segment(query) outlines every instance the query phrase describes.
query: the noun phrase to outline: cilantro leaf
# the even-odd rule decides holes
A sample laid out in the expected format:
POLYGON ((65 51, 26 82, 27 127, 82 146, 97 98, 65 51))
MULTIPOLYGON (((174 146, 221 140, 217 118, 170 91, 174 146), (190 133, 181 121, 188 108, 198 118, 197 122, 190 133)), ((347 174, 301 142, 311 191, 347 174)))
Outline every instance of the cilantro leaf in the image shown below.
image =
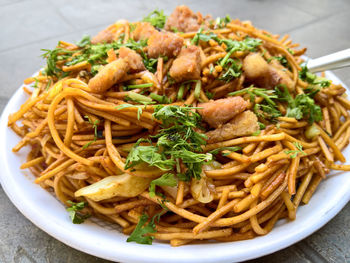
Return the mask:
POLYGON ((168 159, 165 158, 164 154, 160 153, 158 147, 154 146, 140 146, 140 143, 145 140, 140 139, 137 142, 133 147, 129 153, 126 160, 125 165, 125 169, 128 169, 140 163, 146 163, 150 165, 150 166, 154 166, 157 167, 162 170, 170 170, 175 165, 175 161, 168 159))
POLYGON ((147 22, 148 22, 155 27, 160 28, 160 29, 164 28, 166 22, 167 16, 165 15, 164 14, 163 10, 155 10, 153 11, 145 17, 144 17, 142 21, 147 22))
POLYGON ((156 186, 168 186, 173 187, 177 185, 177 181, 174 176, 174 175, 170 173, 165 173, 167 174, 164 174, 160 177, 154 180, 150 183, 149 191, 149 195, 153 198, 156 194, 155 190, 156 186))
POLYGON ((278 98, 278 97, 273 90, 269 90, 260 88, 255 88, 254 86, 250 86, 250 87, 237 91, 229 93, 228 95, 233 96, 247 94, 249 94, 251 103, 255 103, 255 97, 258 96, 263 98, 266 104, 256 104, 254 107, 254 111, 257 116, 266 119, 273 119, 282 115, 276 107, 276 103, 273 100, 278 98))
POLYGON ((222 43, 226 44, 227 48, 226 50, 227 52, 226 56, 220 61, 220 66, 224 67, 228 60, 234 52, 241 51, 255 51, 257 47, 257 46, 261 45, 262 41, 261 40, 248 37, 247 36, 244 40, 240 41, 228 39, 220 39, 219 41, 220 45, 222 43))
POLYGON ((146 139, 139 139, 130 152, 126 160, 125 169, 135 166, 136 164, 144 162, 151 166, 155 166, 163 170, 170 170, 177 167, 178 178, 183 178, 188 181, 191 178, 200 178, 203 163, 212 160, 212 155, 209 153, 206 154, 200 153, 202 150, 201 146, 206 144, 206 135, 199 133, 194 129, 200 128, 201 116, 197 113, 193 111, 194 107, 183 107, 172 105, 155 105, 154 110, 153 117, 162 122, 161 128, 156 135, 150 137, 157 142, 153 146, 151 140, 147 140, 150 145, 140 147, 140 143, 146 139), (186 168, 184 172, 180 169, 179 160, 186 168))
POLYGON ((44 72, 47 76, 54 76, 58 78, 63 78, 69 75, 71 72, 63 72, 56 64, 61 61, 64 66, 71 66, 81 62, 86 61, 91 65, 91 75, 93 76, 97 74, 100 67, 103 65, 107 64, 107 52, 112 49, 117 51, 120 47, 124 46, 134 50, 141 54, 144 63, 147 68, 153 70, 157 60, 149 59, 143 49, 147 44, 147 40, 135 41, 133 39, 129 39, 127 43, 123 43, 121 37, 116 41, 109 43, 104 43, 92 44, 89 36, 84 36, 80 41, 76 43, 79 48, 78 50, 67 50, 59 46, 52 50, 44 49, 42 50, 46 52, 41 56, 47 60, 47 66, 44 72))
MULTIPOLYGON (((230 58, 228 58, 226 62, 223 66, 223 68, 224 70, 222 75, 220 75, 219 80, 223 80, 224 81, 229 82, 234 79, 238 77, 242 74, 242 69, 241 71, 242 65, 238 60, 237 60, 230 58)), ((218 61, 218 64, 221 64, 221 61, 225 58, 223 58, 218 61)))
POLYGON ((253 109, 255 114, 259 117, 263 118, 264 119, 274 119, 281 116, 282 115, 280 111, 276 108, 274 106, 262 104, 255 104, 253 109))
POLYGON ((146 224, 149 218, 146 214, 142 214, 140 217, 139 221, 134 230, 131 234, 127 240, 127 242, 135 242, 139 244, 146 244, 151 245, 153 241, 154 237, 152 236, 147 236, 147 234, 156 232, 154 220, 154 216, 148 224, 146 224))
POLYGON ((94 139, 86 144, 81 148, 85 149, 88 148, 92 143, 96 142, 96 141, 98 137, 98 130, 97 130, 98 128, 99 120, 95 120, 94 122, 91 120, 89 116, 85 115, 84 118, 86 118, 90 124, 91 124, 93 129, 94 129, 94 139))
POLYGON ((85 35, 81 40, 76 43, 77 46, 80 47, 84 47, 91 44, 90 36, 89 35, 85 35))
POLYGON ((72 206, 65 209, 68 211, 73 224, 80 224, 84 222, 85 220, 86 219, 90 217, 90 215, 89 214, 85 215, 78 212, 79 211, 83 209, 84 209, 87 204, 86 202, 82 202, 76 203, 69 200, 67 202, 72 206))
POLYGON ((282 56, 273 56, 266 62, 270 62, 273 58, 274 59, 280 62, 280 64, 286 68, 291 69, 291 68, 286 57, 287 56, 282 55, 284 56, 280 55, 282 56))
POLYGON ((62 78, 69 75, 69 72, 64 72, 59 68, 57 67, 56 63, 60 61, 63 61, 70 57, 75 52, 61 48, 56 48, 52 50, 46 49, 41 49, 41 50, 46 52, 41 56, 46 59, 47 65, 43 72, 45 75, 50 76, 55 76, 59 78, 62 78))
POLYGON ((227 15, 223 18, 217 17, 215 21, 215 28, 222 28, 226 26, 231 20, 230 16, 228 15, 227 15))
POLYGON ((239 77, 242 72, 242 64, 230 57, 232 54, 238 51, 255 51, 257 46, 261 45, 261 40, 248 37, 241 41, 226 39, 221 39, 215 38, 220 44, 222 43, 226 44, 227 48, 227 54, 223 58, 218 61, 218 65, 220 65, 224 70, 222 74, 219 79, 228 82, 235 78, 239 77))
POLYGON ((301 66, 301 71, 299 71, 299 78, 313 85, 317 85, 323 88, 324 87, 329 87, 331 83, 331 81, 325 78, 319 77, 317 75, 310 72, 309 71, 306 65, 302 65, 304 66, 301 66))
POLYGON ((203 28, 200 28, 196 34, 191 41, 191 44, 198 45, 200 40, 201 41, 207 42, 211 39, 218 41, 219 41, 217 35, 211 32, 207 33, 201 33, 203 32, 203 28))
POLYGON ((291 158, 293 159, 296 158, 299 153, 305 155, 307 154, 303 151, 303 146, 298 142, 293 142, 293 143, 297 149, 298 150, 288 150, 284 151, 287 155, 291 154, 290 157, 291 158))
POLYGON ((286 117, 293 117, 298 120, 303 118, 307 118, 310 124, 311 123, 323 120, 322 119, 322 112, 320 106, 316 104, 312 97, 319 91, 317 90, 304 90, 306 91, 310 91, 309 93, 299 94, 293 99, 286 86, 280 84, 281 89, 276 86, 275 91, 278 96, 279 100, 287 102, 288 105, 286 117))

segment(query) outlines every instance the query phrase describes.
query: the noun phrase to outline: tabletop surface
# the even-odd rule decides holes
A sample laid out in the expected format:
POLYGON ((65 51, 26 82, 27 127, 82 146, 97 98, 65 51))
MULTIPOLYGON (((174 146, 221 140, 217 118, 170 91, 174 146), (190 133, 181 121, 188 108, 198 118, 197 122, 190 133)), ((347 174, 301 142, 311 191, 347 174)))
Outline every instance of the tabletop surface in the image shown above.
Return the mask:
MULTIPOLYGON (((168 15, 178 4, 185 4, 194 10, 206 14, 210 13, 214 17, 227 15, 244 20, 251 20, 255 26, 281 35, 288 33, 294 41, 308 48, 307 55, 314 58, 350 47, 350 0, 296 0, 292 1, 254 0, 243 1, 215 0, 173 1, 169 0, 135 1, 105 0, 101 1, 89 0, 0 0, 0 92, 0 113, 17 88, 21 85, 23 80, 41 67, 44 62, 40 57, 42 48, 53 48, 59 40, 77 41, 85 34, 93 35, 116 20, 123 18, 133 21, 139 20, 155 8, 163 9, 168 15)), ((61 262, 88 263, 109 262, 75 250, 56 240, 35 226, 28 220, 13 206, 0 186, 0 262, 31 262, 61 262)), ((350 262, 350 202, 340 213, 324 227, 304 240, 286 249, 249 262, 291 262, 295 263, 312 262, 350 262)), ((350 88, 350 68, 334 71, 350 88)))

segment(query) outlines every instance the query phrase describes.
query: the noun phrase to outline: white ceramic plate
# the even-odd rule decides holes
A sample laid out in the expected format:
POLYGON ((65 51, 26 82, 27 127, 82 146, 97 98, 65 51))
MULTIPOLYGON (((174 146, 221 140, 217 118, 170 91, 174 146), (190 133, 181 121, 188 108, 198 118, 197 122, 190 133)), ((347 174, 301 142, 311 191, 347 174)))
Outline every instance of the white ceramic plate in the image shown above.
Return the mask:
MULTIPOLYGON (((13 154, 11 149, 21 139, 7 127, 7 118, 10 113, 17 111, 27 97, 20 88, 10 100, 3 113, 0 122, 0 166, 2 170, 0 174, 1 183, 3 188, 15 206, 30 220, 37 226, 58 240, 74 248, 105 259, 122 262, 165 262, 169 263, 190 262, 206 263, 237 262, 255 258, 275 252, 301 240, 320 228, 338 213, 350 199, 350 174, 343 172, 334 173, 321 183, 308 205, 299 208, 296 220, 291 222, 282 221, 277 224, 271 233, 265 236, 255 238, 251 240, 226 243, 218 243, 187 245, 180 247, 174 248, 167 244, 154 242, 153 246, 126 242, 126 236, 119 232, 115 227, 97 220, 91 219, 80 225, 73 225, 63 205, 50 194, 32 182, 34 177, 27 171, 23 171, 18 168, 25 160, 26 152, 23 148, 19 154, 13 154)), ((341 81, 331 73, 327 73, 327 77, 338 83, 341 81)), ((344 151, 345 156, 350 157, 350 147, 344 151)))

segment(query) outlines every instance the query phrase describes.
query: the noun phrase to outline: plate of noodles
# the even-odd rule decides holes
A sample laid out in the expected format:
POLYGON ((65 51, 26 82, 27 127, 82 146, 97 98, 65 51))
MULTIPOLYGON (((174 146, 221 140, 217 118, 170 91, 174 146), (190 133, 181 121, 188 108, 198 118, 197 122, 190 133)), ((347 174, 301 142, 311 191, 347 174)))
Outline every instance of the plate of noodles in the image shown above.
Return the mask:
POLYGON ((233 20, 228 16, 216 19, 193 12, 186 6, 178 6, 169 17, 157 10, 137 22, 119 20, 91 38, 87 36, 77 43, 59 42, 57 47, 44 51, 43 57, 46 61, 44 68, 24 81, 24 85, 15 93, 4 110, 0 123, 1 143, 0 158, 3 171, 0 175, 2 186, 13 203, 28 219, 49 234, 68 245, 85 252, 106 259, 124 262, 236 262, 263 256, 286 247, 308 236, 333 218, 350 199, 350 166, 345 164, 349 151, 346 147, 350 137, 350 103, 347 99, 345 86, 333 73, 311 74, 303 63, 303 55, 306 50, 290 40, 256 28, 248 21, 233 20))

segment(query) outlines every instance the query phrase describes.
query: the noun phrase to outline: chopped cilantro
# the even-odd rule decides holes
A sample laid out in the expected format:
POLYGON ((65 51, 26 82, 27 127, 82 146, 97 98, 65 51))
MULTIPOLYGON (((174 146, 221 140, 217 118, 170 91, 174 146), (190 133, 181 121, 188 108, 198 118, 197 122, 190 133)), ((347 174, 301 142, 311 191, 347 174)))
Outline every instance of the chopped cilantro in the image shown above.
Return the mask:
MULTIPOLYGON (((240 61, 230 58, 228 58, 226 62, 223 66, 224 72, 223 70, 223 74, 219 77, 219 80, 223 80, 224 81, 229 82, 234 79, 240 76, 242 72, 241 70, 242 66, 243 65, 238 62, 240 61)), ((219 64, 221 64, 221 60, 223 59, 220 59, 218 63, 219 64)))
POLYGON ((136 226, 134 230, 131 234, 127 240, 127 242, 135 242, 141 244, 146 244, 151 245, 153 241, 154 237, 152 236, 147 235, 147 234, 156 232, 154 220, 155 216, 152 218, 148 224, 146 224, 149 218, 146 214, 142 214, 137 225, 136 226))
POLYGON ((228 15, 227 15, 223 18, 217 17, 215 21, 215 27, 222 28, 226 26, 231 20, 230 16, 228 15))
POLYGON ((89 35, 85 35, 81 40, 76 43, 77 46, 82 48, 83 47, 87 46, 87 45, 91 44, 91 39, 89 35))
POLYGON ((76 203, 69 200, 67 201, 71 206, 66 209, 68 211, 73 224, 80 224, 84 222, 90 215, 86 215, 78 212, 85 208, 85 207, 87 204, 86 202, 82 202, 76 203))
POLYGON ((284 56, 273 56, 267 61, 269 62, 273 59, 274 59, 280 62, 280 64, 286 68, 290 69, 291 68, 286 57, 284 56))
POLYGON ((96 141, 98 137, 98 133, 97 128, 98 128, 99 120, 95 120, 94 123, 90 118, 90 117, 86 115, 87 116, 84 116, 92 126, 94 130, 94 139, 86 144, 81 148, 85 149, 88 148, 92 143, 96 142, 96 141))
POLYGON ((319 77, 316 75, 310 72, 309 71, 306 65, 302 65, 304 66, 301 66, 301 71, 299 72, 299 76, 302 80, 307 82, 312 85, 317 85, 323 88, 324 87, 329 87, 331 83, 330 80, 329 80, 325 78, 319 77))
POLYGON ((160 29, 164 28, 167 17, 164 13, 163 10, 155 10, 150 13, 150 14, 143 18, 143 21, 148 22, 155 27, 160 28, 160 29))
POLYGON ((201 117, 198 113, 191 111, 196 108, 188 107, 181 107, 173 105, 157 105, 154 110, 153 117, 158 120, 162 121, 161 129, 157 132, 159 133, 151 138, 157 141, 154 145, 148 140, 150 145, 146 146, 139 146, 144 139, 139 139, 130 152, 126 160, 126 164, 125 169, 132 167, 139 163, 143 162, 163 170, 173 170, 180 160, 185 165, 186 169, 184 172, 178 171, 178 179, 182 178, 188 180, 191 178, 200 178, 203 163, 212 159, 212 155, 200 153, 202 150, 201 146, 206 144, 205 135, 195 131, 196 128, 200 127, 201 117))
POLYGON ((298 150, 289 150, 283 151, 287 154, 291 156, 288 156, 293 159, 296 158, 299 153, 305 155, 307 154, 303 151, 303 147, 300 143, 296 142, 293 142, 293 143, 297 149, 298 150))
POLYGON ((322 120, 322 112, 320 106, 316 104, 313 98, 312 98, 316 91, 313 90, 309 93, 299 94, 293 99, 287 88, 283 85, 280 85, 281 89, 276 86, 275 91, 278 96, 279 100, 287 102, 288 105, 286 117, 293 117, 298 120, 304 118, 308 119, 309 123, 317 122, 322 120))
POLYGON ((220 66, 224 67, 230 57, 234 52, 241 51, 255 51, 257 47, 257 46, 261 45, 262 41, 261 40, 248 37, 247 36, 244 40, 240 41, 228 39, 220 39, 219 43, 225 43, 227 47, 226 52, 227 50, 227 53, 225 57, 220 61, 220 66))
POLYGON ((168 186, 173 187, 177 185, 177 181, 173 174, 169 173, 165 173, 167 174, 164 174, 160 177, 154 180, 150 183, 149 191, 149 195, 152 197, 154 197, 156 195, 155 188, 156 190, 156 186, 168 186))
POLYGON ((211 39, 218 41, 218 39, 217 35, 211 32, 207 33, 201 33, 203 32, 203 28, 200 28, 196 34, 191 41, 191 44, 198 45, 200 40, 201 41, 207 42, 211 39))
POLYGON ((129 39, 127 43, 123 43, 121 38, 111 43, 104 43, 92 44, 90 41, 90 37, 84 36, 77 44, 80 49, 74 51, 65 49, 60 46, 52 50, 44 49, 45 53, 41 56, 47 59, 47 65, 43 73, 49 76, 54 76, 60 79, 68 76, 71 72, 64 72, 59 68, 57 66, 57 62, 62 62, 66 66, 71 66, 81 62, 86 61, 91 65, 91 72, 92 76, 96 75, 101 66, 107 64, 107 52, 112 49, 117 50, 121 47, 124 46, 134 50, 140 54, 147 69, 155 73, 155 68, 157 60, 148 58, 143 49, 147 44, 147 40, 136 41, 129 39))

